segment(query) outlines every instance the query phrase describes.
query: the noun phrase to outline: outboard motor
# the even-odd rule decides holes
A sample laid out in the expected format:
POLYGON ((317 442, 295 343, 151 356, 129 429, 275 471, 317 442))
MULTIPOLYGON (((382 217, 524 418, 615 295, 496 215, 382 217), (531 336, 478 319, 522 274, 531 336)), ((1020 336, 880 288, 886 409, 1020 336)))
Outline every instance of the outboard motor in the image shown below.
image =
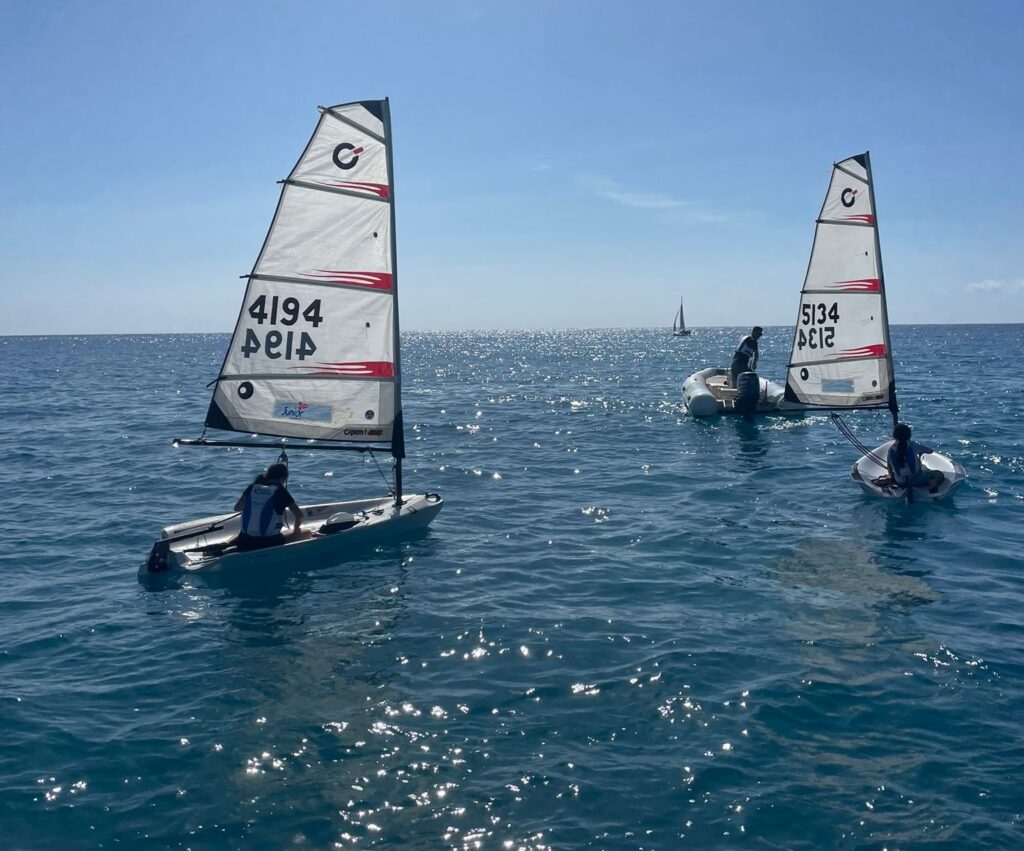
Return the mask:
POLYGON ((752 371, 748 371, 740 374, 737 379, 737 393, 735 403, 736 411, 742 415, 745 420, 753 422, 760 395, 760 380, 758 374, 752 371))

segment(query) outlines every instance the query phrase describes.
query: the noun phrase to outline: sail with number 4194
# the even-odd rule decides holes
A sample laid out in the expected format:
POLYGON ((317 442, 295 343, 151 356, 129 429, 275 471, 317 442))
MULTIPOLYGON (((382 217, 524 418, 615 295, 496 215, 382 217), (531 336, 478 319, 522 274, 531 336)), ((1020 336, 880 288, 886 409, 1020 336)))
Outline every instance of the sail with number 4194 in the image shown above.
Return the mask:
MULTIPOLYGON (((443 506, 437 494, 403 495, 401 462, 405 454, 402 410, 392 142, 389 101, 380 99, 320 108, 318 125, 285 181, 269 230, 247 282, 240 313, 213 392, 205 423, 207 428, 304 441, 302 448, 389 452, 394 460, 394 488, 389 496, 303 507, 301 530, 282 546, 243 553, 232 548, 241 526, 237 515, 223 515, 166 527, 148 562, 149 571, 177 567, 188 570, 215 569, 238 560, 274 560, 306 554, 324 556, 356 540, 386 539, 426 526, 443 506)), ((284 447, 284 443, 206 438, 199 439, 176 441, 182 445, 284 447)))
POLYGON ((390 442, 401 438, 397 293, 393 241, 393 198, 385 102, 364 102, 322 109, 317 129, 283 185, 278 206, 264 244, 250 275, 239 317, 218 380, 206 421, 208 427, 268 435, 362 442, 390 442))

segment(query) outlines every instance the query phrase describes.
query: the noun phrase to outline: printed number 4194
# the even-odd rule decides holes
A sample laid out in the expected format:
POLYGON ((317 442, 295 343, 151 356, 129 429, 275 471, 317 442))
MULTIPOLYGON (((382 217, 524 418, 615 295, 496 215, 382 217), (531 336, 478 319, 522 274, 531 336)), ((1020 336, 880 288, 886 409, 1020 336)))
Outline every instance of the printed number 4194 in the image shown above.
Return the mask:
POLYGON ((266 321, 271 325, 282 324, 288 326, 296 324, 301 313, 302 318, 315 328, 323 321, 321 314, 321 299, 315 299, 303 310, 298 299, 293 297, 287 297, 283 299, 276 295, 272 296, 268 311, 267 296, 261 294, 250 304, 247 313, 261 325, 266 321))
POLYGON ((265 357, 272 359, 284 358, 288 360, 295 358, 301 361, 315 353, 317 348, 313 340, 307 332, 300 332, 297 342, 295 332, 291 331, 284 333, 275 330, 266 332, 262 340, 251 328, 246 330, 246 337, 241 349, 245 359, 262 349, 265 357))

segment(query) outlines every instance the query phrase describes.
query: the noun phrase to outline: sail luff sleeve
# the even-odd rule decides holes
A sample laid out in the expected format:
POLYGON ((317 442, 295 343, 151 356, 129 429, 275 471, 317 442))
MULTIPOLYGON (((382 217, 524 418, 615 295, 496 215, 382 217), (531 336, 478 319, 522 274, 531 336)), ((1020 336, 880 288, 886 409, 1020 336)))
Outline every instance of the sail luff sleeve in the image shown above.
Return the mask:
POLYGON ((376 102, 362 102, 323 109, 313 134, 283 185, 274 218, 247 284, 244 300, 206 420, 209 427, 270 435, 358 442, 391 442, 396 410, 396 368, 393 342, 394 296, 387 141, 376 102))
POLYGON ((859 155, 836 164, 817 220, 814 241, 801 296, 787 376, 786 399, 792 401, 841 409, 883 406, 892 376, 875 223, 874 207, 865 155, 859 155))

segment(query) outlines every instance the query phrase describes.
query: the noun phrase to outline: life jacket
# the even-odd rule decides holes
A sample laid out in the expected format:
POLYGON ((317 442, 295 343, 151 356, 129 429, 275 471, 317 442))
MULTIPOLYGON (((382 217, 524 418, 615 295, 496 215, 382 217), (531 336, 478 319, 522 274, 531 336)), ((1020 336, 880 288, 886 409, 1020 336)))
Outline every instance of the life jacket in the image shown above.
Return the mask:
POLYGON ((912 441, 908 441, 903 465, 897 465, 898 442, 894 442, 888 451, 888 461, 893 473, 893 478, 897 485, 902 485, 909 481, 920 469, 917 447, 912 441))
POLYGON ((750 335, 746 335, 740 342, 734 354, 732 363, 735 367, 754 369, 757 360, 758 350, 758 342, 750 335))
POLYGON ((242 512, 242 531, 252 537, 269 537, 280 533, 284 523, 283 511, 278 511, 275 507, 275 499, 281 487, 275 484, 259 484, 255 483, 248 488, 242 512))

